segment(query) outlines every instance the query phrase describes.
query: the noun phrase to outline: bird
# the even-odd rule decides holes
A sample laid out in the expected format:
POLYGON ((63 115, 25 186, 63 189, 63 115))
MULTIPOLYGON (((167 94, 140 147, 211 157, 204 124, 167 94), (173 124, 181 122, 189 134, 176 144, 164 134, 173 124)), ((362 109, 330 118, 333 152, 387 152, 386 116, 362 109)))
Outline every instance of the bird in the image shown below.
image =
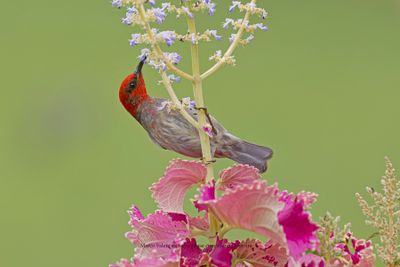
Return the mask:
MULTIPOLYGON (((171 150, 188 157, 195 158, 202 158, 201 144, 198 129, 185 119, 179 110, 171 108, 165 108, 166 103, 171 103, 166 99, 158 98, 150 96, 147 91, 142 71, 146 59, 142 59, 137 66, 134 72, 129 74, 122 82, 119 89, 119 99, 124 108, 137 120, 147 132, 151 140, 161 147, 167 150, 171 150)), ((228 158, 240 164, 244 164, 253 166, 258 169, 260 173, 264 173, 267 169, 267 161, 272 157, 273 153, 271 148, 250 143, 230 133, 212 116, 207 113, 207 117, 213 129, 214 134, 210 138, 211 152, 214 158, 228 158)), ((196 121, 198 116, 198 108, 193 108, 185 107, 186 110, 196 121)))

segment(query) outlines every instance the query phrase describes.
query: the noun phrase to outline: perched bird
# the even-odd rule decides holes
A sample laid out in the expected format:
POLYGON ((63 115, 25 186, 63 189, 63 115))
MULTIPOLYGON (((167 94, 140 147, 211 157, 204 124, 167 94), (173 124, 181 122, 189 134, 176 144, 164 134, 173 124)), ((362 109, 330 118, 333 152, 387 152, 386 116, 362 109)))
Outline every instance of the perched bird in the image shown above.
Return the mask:
MULTIPOLYGON (((166 104, 169 100, 151 97, 147 93, 146 88, 142 72, 142 68, 144 64, 144 60, 139 63, 135 72, 127 76, 123 81, 119 90, 119 97, 120 101, 125 108, 143 127, 148 133, 152 141, 153 141, 164 149, 171 150, 189 157, 198 158, 202 157, 200 140, 198 130, 183 117, 178 110, 165 108, 166 104)), ((231 134, 216 120, 212 116, 208 116, 210 123, 214 129, 214 134, 211 139, 211 151, 215 158, 229 158, 239 163, 251 165, 263 172, 267 171, 267 160, 272 157, 272 150, 269 148, 249 143, 231 134)), ((197 110, 188 108, 187 110, 190 115, 197 120, 197 110)))

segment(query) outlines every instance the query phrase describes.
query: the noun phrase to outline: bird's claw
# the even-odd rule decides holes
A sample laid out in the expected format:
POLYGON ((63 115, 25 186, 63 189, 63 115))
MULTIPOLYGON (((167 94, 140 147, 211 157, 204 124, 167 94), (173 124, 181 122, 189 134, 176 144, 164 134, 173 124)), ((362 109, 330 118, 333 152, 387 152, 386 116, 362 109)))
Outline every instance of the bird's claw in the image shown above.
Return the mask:
POLYGON ((209 160, 205 160, 203 157, 199 159, 206 165, 212 164, 216 162, 216 159, 209 160))

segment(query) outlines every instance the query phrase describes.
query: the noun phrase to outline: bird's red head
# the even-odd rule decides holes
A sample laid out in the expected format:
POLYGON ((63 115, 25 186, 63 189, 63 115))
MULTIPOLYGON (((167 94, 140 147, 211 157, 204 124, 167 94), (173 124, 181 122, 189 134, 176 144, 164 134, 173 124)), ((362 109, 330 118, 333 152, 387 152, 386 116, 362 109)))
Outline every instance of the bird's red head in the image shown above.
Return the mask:
POLYGON ((125 78, 121 84, 119 91, 119 97, 120 101, 125 108, 132 116, 136 117, 138 108, 142 103, 144 101, 149 98, 146 89, 145 84, 142 73, 142 68, 144 64, 145 59, 139 63, 135 72, 129 75, 125 78))

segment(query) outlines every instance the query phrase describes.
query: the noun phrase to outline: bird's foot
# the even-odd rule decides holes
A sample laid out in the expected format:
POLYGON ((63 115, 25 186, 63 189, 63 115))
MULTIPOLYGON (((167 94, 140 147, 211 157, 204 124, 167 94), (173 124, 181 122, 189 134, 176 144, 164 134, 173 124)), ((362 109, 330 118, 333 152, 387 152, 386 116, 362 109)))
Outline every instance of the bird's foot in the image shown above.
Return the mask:
POLYGON ((203 159, 205 158, 200 158, 201 161, 206 165, 212 164, 216 162, 216 159, 208 160, 203 159))

